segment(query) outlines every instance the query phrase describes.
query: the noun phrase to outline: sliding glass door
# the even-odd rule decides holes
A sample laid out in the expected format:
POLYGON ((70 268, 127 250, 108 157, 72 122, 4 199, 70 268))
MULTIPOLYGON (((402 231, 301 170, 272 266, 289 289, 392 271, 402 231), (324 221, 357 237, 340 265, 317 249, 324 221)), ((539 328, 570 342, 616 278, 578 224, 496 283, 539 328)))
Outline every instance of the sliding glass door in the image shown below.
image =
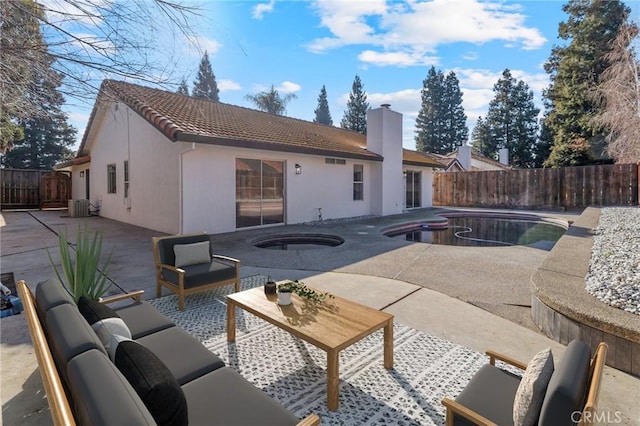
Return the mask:
POLYGON ((406 171, 406 209, 417 208, 421 207, 421 172, 411 171, 406 171))
POLYGON ((236 162, 236 227, 239 228, 284 223, 284 162, 279 161, 238 158, 236 162))

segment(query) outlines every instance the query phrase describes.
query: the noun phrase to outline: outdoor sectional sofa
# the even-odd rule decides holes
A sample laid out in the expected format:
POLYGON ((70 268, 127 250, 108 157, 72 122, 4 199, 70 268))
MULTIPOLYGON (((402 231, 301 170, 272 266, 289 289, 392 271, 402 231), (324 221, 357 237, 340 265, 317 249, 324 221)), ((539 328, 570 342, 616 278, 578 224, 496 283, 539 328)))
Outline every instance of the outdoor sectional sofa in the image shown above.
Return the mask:
POLYGON ((318 425, 320 418, 313 413, 301 421, 276 401, 242 377, 190 335, 178 327, 151 305, 140 300, 142 291, 108 298, 102 303, 114 303, 113 311, 95 302, 79 301, 77 305, 58 280, 49 280, 38 284, 34 295, 24 281, 18 282, 19 293, 23 301, 28 324, 54 425, 153 425, 158 424, 237 425, 318 425), (90 325, 87 315, 87 305, 91 314, 104 310, 118 313, 105 321, 123 322, 131 335, 131 339, 114 337, 106 349, 100 330, 90 325))

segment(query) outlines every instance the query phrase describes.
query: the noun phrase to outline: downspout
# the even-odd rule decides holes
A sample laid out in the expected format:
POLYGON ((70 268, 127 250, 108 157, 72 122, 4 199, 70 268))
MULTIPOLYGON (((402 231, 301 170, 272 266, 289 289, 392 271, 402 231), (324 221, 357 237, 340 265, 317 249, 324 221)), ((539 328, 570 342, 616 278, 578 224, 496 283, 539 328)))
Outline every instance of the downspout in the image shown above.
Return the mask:
POLYGON ((184 154, 195 151, 196 147, 195 142, 191 142, 191 147, 185 150, 180 152, 179 171, 179 230, 179 234, 184 234, 184 225, 183 221, 184 215, 183 208, 184 210, 184 200, 183 187, 184 189, 183 180, 183 160, 184 154))

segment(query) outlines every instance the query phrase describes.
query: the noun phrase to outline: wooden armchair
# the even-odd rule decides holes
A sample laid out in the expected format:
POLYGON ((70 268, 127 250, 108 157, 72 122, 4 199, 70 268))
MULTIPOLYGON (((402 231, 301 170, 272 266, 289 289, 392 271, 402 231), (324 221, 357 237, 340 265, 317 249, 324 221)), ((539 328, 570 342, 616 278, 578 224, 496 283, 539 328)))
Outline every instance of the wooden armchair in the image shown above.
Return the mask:
MULTIPOLYGON (((599 343, 592 360, 587 344, 574 339, 567 347, 561 361, 554 370, 545 393, 539 417, 538 425, 589 425, 593 424, 601 380, 608 346, 603 342, 599 343)), ((527 364, 493 351, 486 351, 491 361, 479 370, 455 400, 444 398, 441 403, 446 407, 446 426, 461 425, 506 425, 513 424, 513 408, 515 395, 520 381, 520 377, 495 366, 495 361, 499 360, 523 370, 527 369, 527 364)))
POLYGON ((235 292, 239 291, 240 278, 239 277, 240 261, 226 256, 212 254, 210 236, 205 233, 193 234, 177 235, 152 238, 153 251, 156 270, 157 296, 161 296, 161 291, 163 286, 178 295, 179 310, 184 310, 184 296, 191 294, 234 283, 235 292))

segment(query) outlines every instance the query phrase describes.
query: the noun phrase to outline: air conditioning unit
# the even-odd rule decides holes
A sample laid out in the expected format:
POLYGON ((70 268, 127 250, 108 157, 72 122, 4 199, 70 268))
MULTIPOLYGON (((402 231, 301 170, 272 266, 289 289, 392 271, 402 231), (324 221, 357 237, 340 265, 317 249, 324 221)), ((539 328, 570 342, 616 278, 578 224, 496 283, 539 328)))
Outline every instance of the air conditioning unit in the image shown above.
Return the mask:
POLYGON ((68 211, 69 217, 89 217, 89 199, 79 199, 77 200, 68 200, 68 211))

